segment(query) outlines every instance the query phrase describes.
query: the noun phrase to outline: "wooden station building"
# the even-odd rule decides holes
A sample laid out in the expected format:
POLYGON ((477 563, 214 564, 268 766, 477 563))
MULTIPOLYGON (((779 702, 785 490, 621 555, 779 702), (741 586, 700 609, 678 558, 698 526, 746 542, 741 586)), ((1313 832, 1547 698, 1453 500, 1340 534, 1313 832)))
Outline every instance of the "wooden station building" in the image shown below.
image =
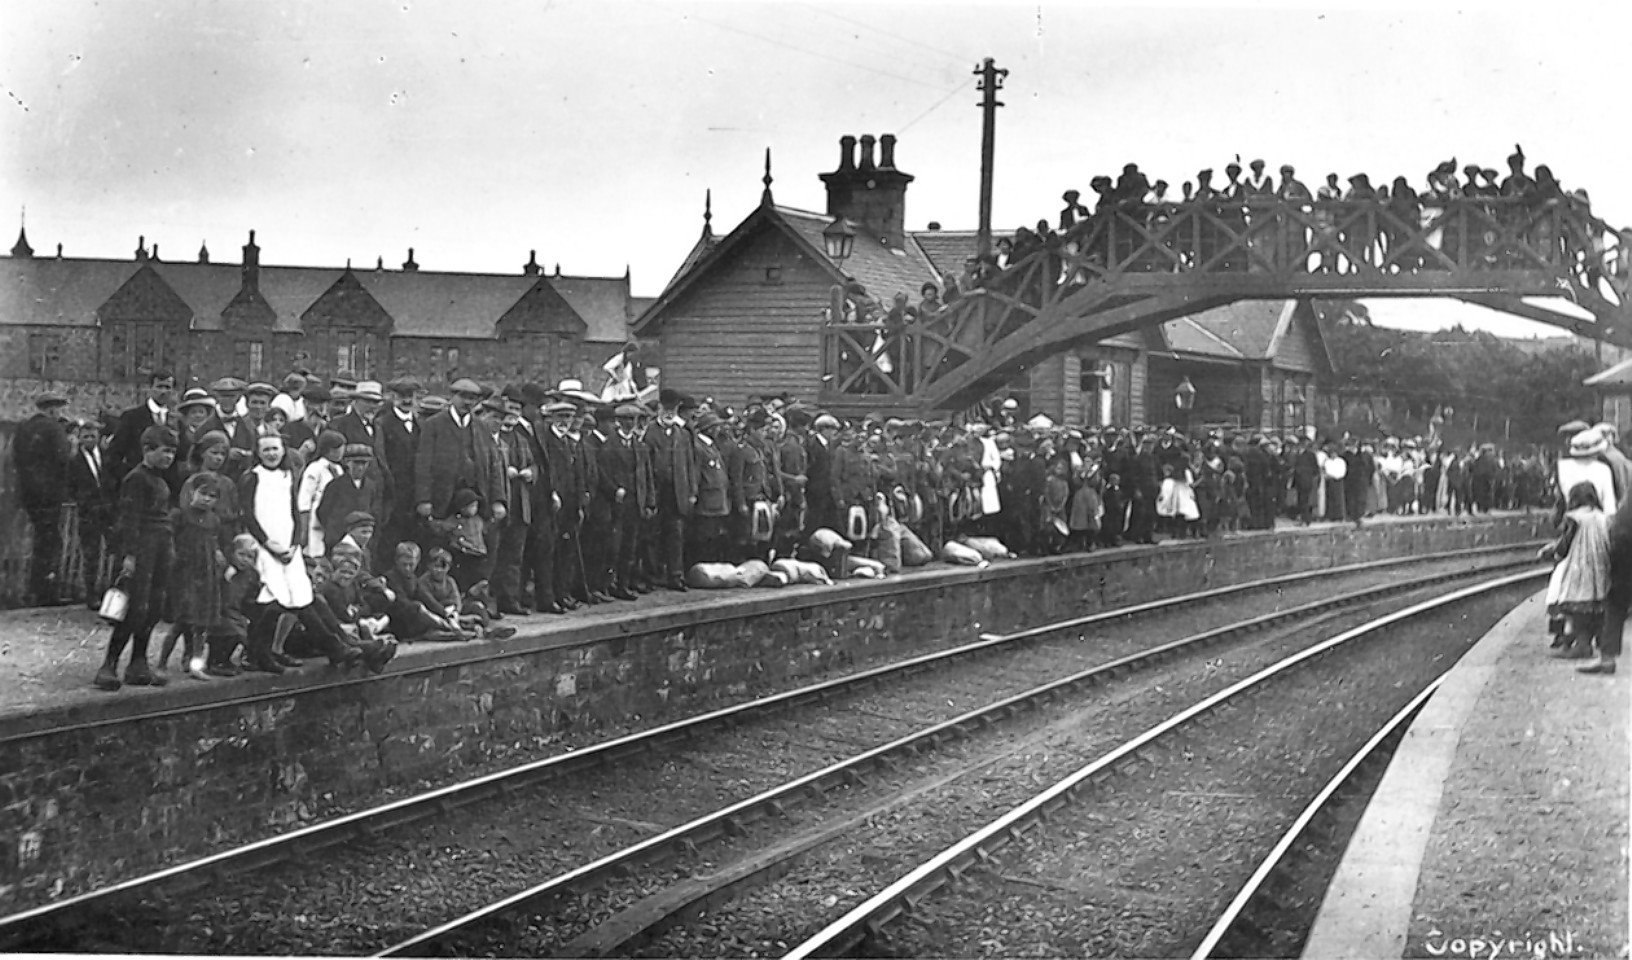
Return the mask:
MULTIPOLYGON (((664 385, 735 406, 755 395, 787 394, 817 405, 834 399, 823 390, 823 329, 833 287, 857 280, 885 308, 900 291, 916 306, 923 286, 960 273, 977 248, 974 231, 905 230, 905 193, 913 177, 895 167, 895 136, 842 138, 839 168, 820 176, 828 193, 825 214, 778 204, 772 194, 768 153, 760 205, 728 234, 716 237, 706 205, 702 235, 662 293, 634 322, 635 335, 657 343, 664 385), (841 261, 828 255, 822 233, 839 216, 856 232, 851 254, 841 261)), ((1306 302, 1246 302, 1231 305, 1050 357, 1008 388, 1027 412, 1071 424, 1142 425, 1175 422, 1174 388, 1187 377, 1197 391, 1190 422, 1278 430, 1294 429, 1310 423, 1319 383, 1331 374, 1332 364, 1313 312, 1306 302)))

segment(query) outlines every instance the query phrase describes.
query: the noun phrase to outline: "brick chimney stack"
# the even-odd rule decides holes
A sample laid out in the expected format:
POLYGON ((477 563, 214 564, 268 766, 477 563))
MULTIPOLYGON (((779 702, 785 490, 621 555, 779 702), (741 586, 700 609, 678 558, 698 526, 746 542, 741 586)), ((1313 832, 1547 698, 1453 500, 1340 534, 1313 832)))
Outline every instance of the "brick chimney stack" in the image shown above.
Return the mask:
POLYGON ((859 226, 863 232, 876 236, 888 246, 899 249, 904 245, 904 199, 907 186, 915 177, 895 168, 895 147, 898 139, 891 133, 875 139, 871 134, 859 138, 847 135, 840 139, 841 157, 838 170, 820 175, 828 192, 827 216, 843 216, 859 226), (879 147, 879 155, 875 163, 874 146, 879 147), (855 151, 859 141, 859 158, 855 151))
POLYGON ((536 250, 530 250, 530 254, 529 261, 523 266, 523 276, 534 277, 540 274, 541 268, 536 259, 536 250))
POLYGON ((410 247, 408 250, 408 258, 402 265, 401 269, 405 272, 416 272, 420 268, 414 258, 414 248, 410 247))
POLYGON ((258 292, 259 247, 255 243, 255 230, 249 230, 248 241, 242 248, 243 255, 241 268, 242 286, 244 291, 258 292))

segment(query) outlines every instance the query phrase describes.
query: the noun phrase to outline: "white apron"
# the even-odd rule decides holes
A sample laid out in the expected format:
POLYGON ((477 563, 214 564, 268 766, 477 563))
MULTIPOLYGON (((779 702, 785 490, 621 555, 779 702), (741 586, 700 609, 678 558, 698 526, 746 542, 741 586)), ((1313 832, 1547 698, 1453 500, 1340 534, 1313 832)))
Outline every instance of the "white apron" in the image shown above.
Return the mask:
MULTIPOLYGON (((249 506, 270 543, 287 549, 293 544, 295 532, 295 518, 292 507, 293 474, 286 470, 269 470, 259 465, 255 468, 257 481, 254 503, 249 506)), ((263 603, 274 602, 287 609, 301 609, 313 603, 313 593, 303 556, 295 550, 290 563, 284 564, 263 546, 258 546, 256 567, 263 586, 257 601, 263 603)))

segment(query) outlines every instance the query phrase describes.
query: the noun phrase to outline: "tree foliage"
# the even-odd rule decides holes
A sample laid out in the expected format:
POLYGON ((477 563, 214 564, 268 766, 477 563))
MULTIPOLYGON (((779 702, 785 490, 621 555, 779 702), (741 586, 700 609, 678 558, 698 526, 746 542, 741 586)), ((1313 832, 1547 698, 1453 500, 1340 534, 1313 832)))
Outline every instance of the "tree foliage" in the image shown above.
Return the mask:
POLYGON ((1380 429, 1399 434, 1425 434, 1436 413, 1443 419, 1435 426, 1456 443, 1503 439, 1515 443, 1548 443, 1555 437, 1557 425, 1571 419, 1597 420, 1599 400, 1582 382, 1603 366, 1591 350, 1580 345, 1535 349, 1483 332, 1458 328, 1428 333, 1373 326, 1367 314, 1345 308, 1338 300, 1320 311, 1323 329, 1335 366, 1333 392, 1342 399, 1367 405, 1380 429))

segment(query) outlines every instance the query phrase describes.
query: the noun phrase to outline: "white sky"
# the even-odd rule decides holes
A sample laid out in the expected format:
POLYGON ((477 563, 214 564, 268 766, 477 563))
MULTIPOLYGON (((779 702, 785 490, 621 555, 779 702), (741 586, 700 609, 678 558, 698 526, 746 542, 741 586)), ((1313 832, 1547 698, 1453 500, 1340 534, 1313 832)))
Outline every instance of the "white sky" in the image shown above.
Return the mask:
MULTIPOLYGON (((1404 173, 1418 186, 1435 163, 1451 157, 1501 169, 1515 142, 1569 187, 1587 187, 1598 215, 1615 224, 1632 222, 1622 66, 1632 4, 1456 5, 1417 3, 1141 6, 643 2, 148 0, 0 0, 0 212, 27 210, 28 237, 40 255, 130 257, 141 234, 168 259, 191 259, 206 240, 216 261, 233 261, 252 227, 268 264, 400 264, 411 245, 424 269, 517 272, 533 247, 545 265, 571 274, 618 275, 629 265, 636 293, 655 296, 698 236, 704 188, 713 188, 716 233, 727 232, 758 203, 764 148, 772 148, 777 202, 818 210, 826 205, 817 174, 836 167, 841 134, 898 134, 897 166, 918 177, 908 191, 908 228, 976 226, 980 124, 972 71, 985 55, 1010 69, 998 118, 994 225, 1002 231, 1058 213, 1060 193, 1131 162, 1175 185, 1235 157, 1293 163, 1306 183, 1362 171, 1379 183, 1404 173)), ((1511 335, 1543 335, 1552 329, 1441 301, 1375 301, 1378 323, 1422 328, 1468 322, 1511 335)))

